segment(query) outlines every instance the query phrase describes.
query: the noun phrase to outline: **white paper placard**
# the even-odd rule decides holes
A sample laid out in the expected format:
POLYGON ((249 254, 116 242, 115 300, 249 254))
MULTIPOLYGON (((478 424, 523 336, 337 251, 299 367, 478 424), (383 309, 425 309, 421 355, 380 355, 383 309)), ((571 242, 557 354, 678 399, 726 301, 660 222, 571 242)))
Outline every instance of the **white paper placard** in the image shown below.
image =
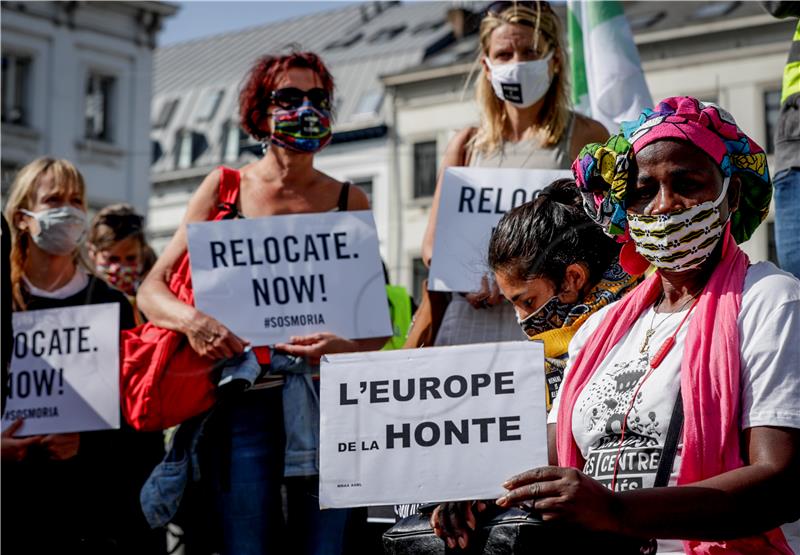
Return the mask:
POLYGON ((573 177, 569 170, 543 170, 459 167, 452 167, 445 171, 438 211, 433 253, 428 284, 429 290, 437 291, 470 292, 479 290, 482 276, 490 272, 486 261, 489 241, 492 231, 505 212, 534 198, 535 192, 547 186, 556 179, 573 177))
POLYGON ((19 418, 23 418, 25 423, 17 435, 27 435, 74 432, 120 428, 119 379, 119 306, 116 302, 63 308, 14 312, 13 317, 14 344, 12 356, 6 410, 3 416, 2 429, 6 428, 19 418))
POLYGON ((260 218, 198 223, 188 225, 188 242, 196 307, 223 323, 236 334, 258 346, 288 341, 291 336, 327 331, 349 339, 391 336, 392 330, 375 225, 371 210, 273 216, 260 218))
POLYGON ((320 507, 329 508, 494 498, 503 494, 502 483, 516 473, 547 463, 544 358, 542 343, 527 341, 335 355, 323 359, 321 374, 320 507))

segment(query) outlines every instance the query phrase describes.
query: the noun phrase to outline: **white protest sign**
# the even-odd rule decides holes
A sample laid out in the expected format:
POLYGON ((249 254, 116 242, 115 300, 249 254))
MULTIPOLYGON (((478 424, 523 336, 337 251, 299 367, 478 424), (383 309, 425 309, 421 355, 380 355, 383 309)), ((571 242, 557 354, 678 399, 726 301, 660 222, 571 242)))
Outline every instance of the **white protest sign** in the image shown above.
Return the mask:
POLYGON ((291 336, 327 331, 349 339, 391 336, 392 330, 375 225, 371 211, 352 211, 290 215, 189 224, 188 242, 196 307, 229 327, 233 332, 259 346, 288 341, 291 336))
POLYGON ((514 474, 547 463, 544 358, 542 343, 526 341, 336 355, 324 357, 321 372, 320 507, 328 508, 493 498, 502 495, 502 483, 514 474))
POLYGON ((536 191, 545 187, 556 179, 573 177, 569 170, 500 169, 463 167, 450 167, 445 172, 438 211, 433 253, 428 284, 429 290, 437 291, 470 292, 480 290, 481 278, 490 271, 486 261, 489 241, 493 230, 505 212, 533 199, 536 191))
POLYGON ((63 308, 14 312, 13 317, 14 341, 10 372, 6 410, 3 416, 2 429, 6 428, 20 417, 26 421, 18 435, 27 435, 74 432, 120 428, 119 379, 119 304, 109 303, 63 308))

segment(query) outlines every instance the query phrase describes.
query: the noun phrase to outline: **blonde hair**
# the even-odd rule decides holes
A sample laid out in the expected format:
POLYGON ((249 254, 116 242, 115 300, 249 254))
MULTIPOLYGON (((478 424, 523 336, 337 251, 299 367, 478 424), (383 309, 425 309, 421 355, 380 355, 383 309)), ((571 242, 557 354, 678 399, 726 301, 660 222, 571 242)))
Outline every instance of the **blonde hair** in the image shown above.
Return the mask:
POLYGON ((543 104, 538 117, 537 130, 542 146, 551 147, 558 144, 566 130, 571 108, 569 82, 566 69, 569 65, 563 38, 561 22, 550 6, 543 2, 536 2, 536 10, 520 5, 514 5, 497 14, 489 12, 481 21, 479 36, 479 53, 474 67, 468 80, 477 73, 476 97, 481 113, 480 127, 470 142, 470 147, 488 155, 497 152, 502 146, 508 118, 504 101, 497 97, 489 80, 485 78, 482 71, 477 71, 484 57, 488 57, 491 36, 494 31, 505 24, 522 24, 534 28, 534 46, 543 38, 554 51, 555 73, 549 88, 545 94, 543 104))
POLYGON ((59 189, 76 189, 81 194, 84 211, 86 207, 85 183, 82 175, 72 163, 66 160, 41 157, 29 163, 18 172, 10 189, 4 213, 10 229, 12 245, 10 262, 12 294, 15 308, 19 310, 26 308, 22 288, 22 278, 24 274, 27 258, 30 238, 28 233, 17 228, 16 219, 17 213, 23 209, 30 210, 34 205, 36 192, 40 177, 50 171, 59 189))

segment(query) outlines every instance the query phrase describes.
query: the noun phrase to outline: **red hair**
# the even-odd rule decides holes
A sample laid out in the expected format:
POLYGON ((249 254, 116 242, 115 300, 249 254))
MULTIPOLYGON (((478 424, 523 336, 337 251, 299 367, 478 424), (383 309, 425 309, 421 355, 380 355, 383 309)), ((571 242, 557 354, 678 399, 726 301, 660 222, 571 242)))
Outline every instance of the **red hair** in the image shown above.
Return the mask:
POLYGON ((267 111, 270 105, 271 94, 280 75, 291 68, 305 68, 314 71, 319 77, 322 83, 322 87, 329 93, 332 102, 334 85, 333 77, 318 55, 311 52, 295 52, 287 55, 279 56, 268 55, 259 58, 250 70, 240 93, 239 102, 240 124, 242 128, 254 138, 258 140, 265 140, 268 135, 264 130, 264 121, 267 117, 267 111))

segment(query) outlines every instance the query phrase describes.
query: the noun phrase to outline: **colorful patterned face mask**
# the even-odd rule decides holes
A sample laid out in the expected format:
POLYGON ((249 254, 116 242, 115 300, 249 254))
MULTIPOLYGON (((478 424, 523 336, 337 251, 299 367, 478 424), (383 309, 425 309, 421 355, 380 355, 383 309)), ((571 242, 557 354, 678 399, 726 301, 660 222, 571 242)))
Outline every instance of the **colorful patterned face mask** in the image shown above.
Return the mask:
POLYGON ((678 272, 697 268, 710 256, 718 243, 727 222, 721 219, 719 208, 726 196, 730 178, 725 176, 721 193, 715 200, 702 203, 690 208, 666 214, 652 216, 628 213, 627 218, 631 237, 635 243, 636 251, 657 268, 678 272))
POLYGON ((272 113, 273 123, 273 130, 270 141, 274 145, 297 152, 306 153, 315 153, 321 150, 329 144, 332 138, 331 123, 331 116, 329 111, 316 108, 310 101, 306 101, 300 107, 292 109, 277 109, 272 113))
POLYGON ((517 320, 523 332, 529 337, 534 337, 539 334, 549 330, 562 327, 571 310, 576 303, 561 303, 557 296, 553 296, 540 307, 523 319, 517 315, 517 320))
POLYGON ((135 295, 141 280, 141 270, 138 265, 104 264, 97 264, 96 271, 105 278, 110 285, 129 295, 135 295))

